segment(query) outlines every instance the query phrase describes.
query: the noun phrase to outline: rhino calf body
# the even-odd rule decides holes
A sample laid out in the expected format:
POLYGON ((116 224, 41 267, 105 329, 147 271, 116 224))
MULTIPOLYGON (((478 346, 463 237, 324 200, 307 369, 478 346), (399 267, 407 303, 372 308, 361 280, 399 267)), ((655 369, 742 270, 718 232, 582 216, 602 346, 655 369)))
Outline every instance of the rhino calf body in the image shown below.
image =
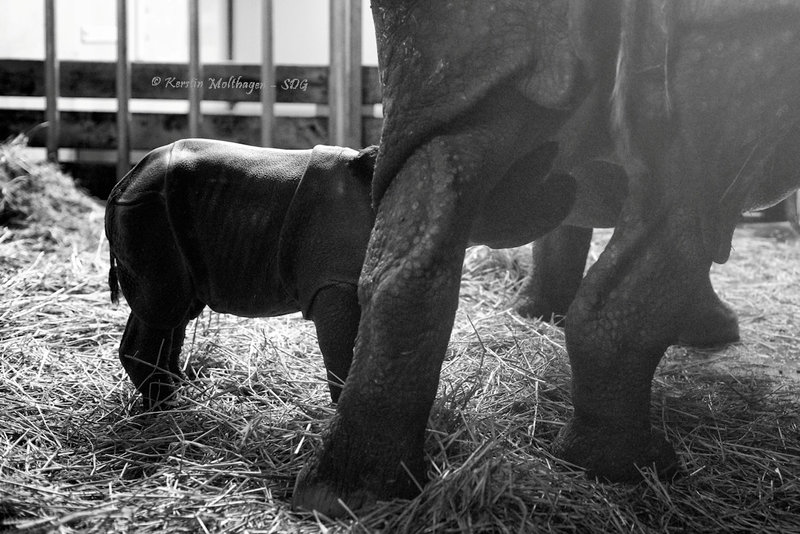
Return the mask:
POLYGON ((109 280, 114 300, 118 283, 132 310, 118 351, 124 368, 143 397, 146 410, 171 401, 182 374, 178 362, 187 324, 207 306, 218 312, 248 317, 275 316, 300 311, 315 324, 328 375, 331 397, 336 402, 349 369, 360 315, 356 286, 374 218, 370 200, 370 184, 375 151, 370 149, 358 151, 339 147, 318 146, 310 150, 277 150, 209 140, 187 139, 153 150, 117 184, 108 199, 105 223, 112 261, 109 280))

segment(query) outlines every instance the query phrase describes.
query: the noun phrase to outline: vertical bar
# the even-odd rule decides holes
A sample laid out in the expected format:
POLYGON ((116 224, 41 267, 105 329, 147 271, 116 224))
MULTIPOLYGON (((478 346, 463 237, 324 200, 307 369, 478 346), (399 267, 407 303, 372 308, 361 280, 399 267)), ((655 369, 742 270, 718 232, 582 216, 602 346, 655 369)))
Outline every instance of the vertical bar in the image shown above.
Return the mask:
POLYGON ((273 52, 273 11, 272 0, 263 0, 262 5, 262 57, 260 78, 261 86, 261 103, 262 107, 261 122, 261 144, 265 147, 273 146, 273 137, 272 133, 274 121, 275 79, 273 52))
POLYGON ((361 0, 331 0, 329 99, 330 116, 329 116, 330 140, 332 144, 359 148, 362 144, 362 130, 361 107, 362 103, 361 72, 361 0))
POLYGON ((59 65, 56 55, 55 7, 54 0, 45 0, 45 78, 46 110, 45 114, 48 127, 46 144, 47 160, 54 162, 58 162, 58 149, 60 125, 58 107, 59 85, 59 65))
POLYGON ((131 92, 130 65, 128 54, 127 0, 117 0, 117 52, 116 87, 118 108, 117 113, 117 180, 121 179, 130 169, 130 122, 129 103, 131 92))
POLYGON ((234 19, 235 14, 234 11, 234 4, 233 0, 226 0, 226 19, 227 25, 226 58, 229 60, 233 60, 234 56, 235 45, 234 32, 235 28, 234 19))
POLYGON ((199 26, 199 0, 189 0, 189 137, 199 137, 202 119, 200 105, 202 98, 202 67, 200 63, 199 26))

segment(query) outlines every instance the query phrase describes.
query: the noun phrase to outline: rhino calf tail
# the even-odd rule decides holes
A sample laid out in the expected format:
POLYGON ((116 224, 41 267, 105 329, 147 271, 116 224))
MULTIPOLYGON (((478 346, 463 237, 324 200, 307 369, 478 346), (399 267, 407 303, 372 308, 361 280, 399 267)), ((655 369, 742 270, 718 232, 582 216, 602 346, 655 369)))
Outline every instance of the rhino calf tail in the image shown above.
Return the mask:
POLYGON ((120 291, 117 272, 116 259, 113 253, 114 252, 110 252, 110 265, 108 277, 108 283, 110 291, 110 296, 112 303, 117 304, 119 301, 119 291, 120 291))

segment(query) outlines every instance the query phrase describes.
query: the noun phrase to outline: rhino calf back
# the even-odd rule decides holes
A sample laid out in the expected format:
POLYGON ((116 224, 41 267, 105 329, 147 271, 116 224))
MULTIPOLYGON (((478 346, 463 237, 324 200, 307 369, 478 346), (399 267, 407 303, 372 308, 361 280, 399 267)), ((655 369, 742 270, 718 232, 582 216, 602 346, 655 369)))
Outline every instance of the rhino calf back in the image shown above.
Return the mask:
POLYGON ((173 328, 186 320, 188 311, 198 301, 220 312, 246 316, 269 316, 298 311, 281 287, 277 271, 277 247, 286 207, 290 202, 306 160, 298 150, 291 164, 284 158, 270 158, 271 150, 198 140, 187 140, 153 150, 118 184, 108 201, 106 227, 112 254, 116 257, 118 276, 124 294, 134 313, 154 327, 173 328))

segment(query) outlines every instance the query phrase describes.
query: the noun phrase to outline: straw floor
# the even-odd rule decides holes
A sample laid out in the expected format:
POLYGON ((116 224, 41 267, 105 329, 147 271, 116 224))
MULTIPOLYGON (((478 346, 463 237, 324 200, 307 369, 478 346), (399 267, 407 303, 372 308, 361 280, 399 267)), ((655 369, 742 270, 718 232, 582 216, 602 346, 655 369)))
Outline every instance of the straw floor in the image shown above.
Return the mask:
MULTIPOLYGON (((686 476, 669 484, 648 473, 639 485, 602 484, 589 479, 549 454, 547 448, 570 413, 569 370, 562 331, 545 323, 523 319, 509 310, 529 257, 526 249, 493 252, 481 247, 467 251, 460 306, 429 427, 426 449, 430 461, 429 482, 416 500, 387 502, 346 521, 332 522, 314 515, 293 513, 288 506, 295 476, 319 443, 319 433, 334 410, 328 399, 313 325, 296 315, 270 319, 248 320, 205 312, 188 330, 184 356, 198 376, 185 389, 183 408, 157 415, 141 413, 138 398, 115 356, 127 313, 127 305, 112 306, 106 286, 107 248, 102 232, 102 207, 79 192, 50 166, 22 162, 13 146, 4 145, 0 165, 0 182, 6 203, 30 214, 26 220, 11 216, 11 226, 0 226, 0 532, 534 532, 800 532, 800 339, 800 245, 783 224, 744 227, 736 234, 731 262, 714 268, 714 285, 740 315, 743 342, 715 352, 672 347, 656 373, 652 411, 654 424, 664 429, 684 463, 686 476)), ((609 232, 603 232, 592 254, 596 255, 609 232)))

